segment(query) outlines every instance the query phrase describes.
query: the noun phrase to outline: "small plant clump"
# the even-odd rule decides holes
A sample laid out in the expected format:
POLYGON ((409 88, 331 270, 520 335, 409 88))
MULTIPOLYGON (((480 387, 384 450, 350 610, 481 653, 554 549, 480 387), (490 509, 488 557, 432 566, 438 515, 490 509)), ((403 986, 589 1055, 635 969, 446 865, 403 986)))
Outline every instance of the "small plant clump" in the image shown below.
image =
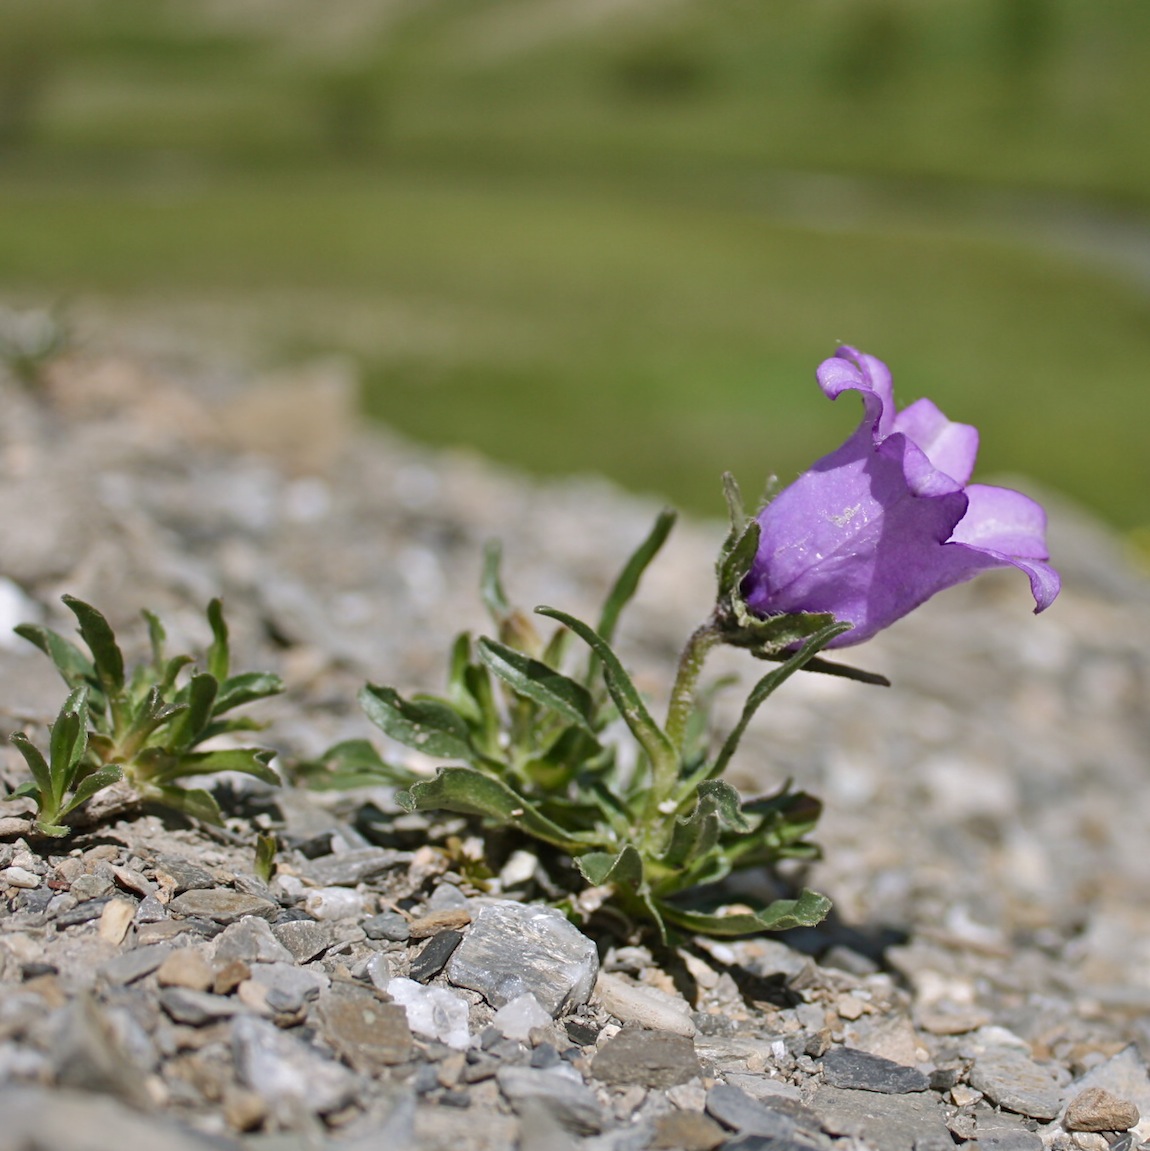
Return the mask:
MULTIPOLYGON (((446 694, 404 697, 391 687, 368 683, 359 694, 365 713, 389 738, 443 762, 431 778, 388 762, 367 739, 347 740, 293 773, 295 780, 318 788, 394 784, 402 809, 464 814, 558 852, 567 888, 558 901, 575 917, 610 906, 632 922, 649 921, 665 941, 672 930, 727 937, 815 924, 827 914, 830 901, 811 890, 757 907, 724 904, 722 882, 735 872, 819 856, 809 837, 821 812, 821 802, 786 782, 769 794, 745 799, 722 777, 760 705, 797 670, 818 671, 885 686, 885 678, 822 659, 819 652, 864 641, 942 590, 990 568, 1013 566, 1028 576, 1038 612, 1057 597, 1061 579, 1048 561, 1045 512, 1023 493, 970 482, 978 444, 976 428, 952 422, 927 398, 896 411, 889 369, 880 360, 845 345, 818 368, 817 380, 828 399, 856 391, 863 400, 864 418, 853 435, 750 517, 730 475, 725 490, 732 524, 716 562, 717 592, 711 612, 683 646, 663 721, 657 720, 612 647, 620 617, 674 526, 674 513, 663 512, 613 584, 594 627, 556 607, 538 606, 535 613, 560 625, 547 636, 510 604, 502 585, 498 548, 488 550, 480 590, 494 625, 495 636, 458 635, 450 652, 446 694), (734 728, 716 741, 710 713, 714 691, 700 686, 706 655, 719 644, 737 647, 775 665, 752 686, 734 728)), ((23 625, 15 630, 51 657, 70 690, 51 732, 47 758, 23 733, 12 736, 33 776, 13 793, 36 802, 40 834, 64 837, 76 820, 151 801, 213 824, 222 818, 211 793, 182 785, 184 778, 237 770, 277 785, 270 751, 255 747, 203 748, 210 739, 260 726, 230 712, 284 689, 270 673, 231 674, 228 635, 219 599, 206 610, 213 638, 200 668, 190 655, 166 657, 164 627, 146 611, 153 658, 128 672, 110 624, 94 607, 66 595, 87 651, 43 626, 23 625)), ((254 867, 267 880, 274 870, 275 837, 257 837, 254 867)), ((488 860, 470 859, 470 872, 481 884, 488 860)))
POLYGON ((12 737, 34 776, 9 797, 28 796, 38 805, 37 832, 52 836, 65 836, 71 829, 63 822, 112 787, 118 789, 111 806, 121 810, 149 801, 214 824, 223 822, 218 804, 209 791, 183 786, 182 779, 239 770, 274 785, 281 781, 269 765, 273 751, 256 747, 200 748, 214 737, 261 727, 251 719, 228 714, 249 703, 283 691, 278 675, 260 672, 231 674, 228 632, 220 600, 213 600, 206 611, 213 638, 200 669, 192 655, 165 655, 166 632, 157 616, 145 610, 153 658, 128 672, 111 626, 98 609, 67 595, 63 600, 76 617, 87 651, 49 628, 24 623, 15 630, 50 657, 71 691, 52 728, 47 760, 23 732, 12 737))

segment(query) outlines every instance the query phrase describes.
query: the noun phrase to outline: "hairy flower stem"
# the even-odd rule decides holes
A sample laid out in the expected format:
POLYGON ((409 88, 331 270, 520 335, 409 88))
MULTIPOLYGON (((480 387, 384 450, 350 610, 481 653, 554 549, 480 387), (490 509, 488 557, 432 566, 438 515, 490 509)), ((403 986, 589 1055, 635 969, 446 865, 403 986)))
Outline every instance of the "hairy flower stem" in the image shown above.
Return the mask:
MULTIPOLYGON (((714 617, 693 631, 680 656, 676 676, 671 693, 665 727, 666 735, 677 753, 681 753, 688 723, 694 703, 698 682, 707 654, 719 641, 719 631, 714 617)), ((656 781, 656 789, 660 794, 660 799, 666 799, 676 780, 656 781)))

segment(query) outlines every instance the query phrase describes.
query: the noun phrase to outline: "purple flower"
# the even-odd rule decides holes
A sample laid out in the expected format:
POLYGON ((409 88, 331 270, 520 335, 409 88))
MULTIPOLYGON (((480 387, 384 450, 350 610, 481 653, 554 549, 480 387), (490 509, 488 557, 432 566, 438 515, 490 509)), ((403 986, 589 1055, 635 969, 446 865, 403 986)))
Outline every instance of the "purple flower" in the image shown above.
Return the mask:
POLYGON ((861 394, 866 412, 858 428, 841 447, 816 463, 758 513, 761 535, 756 557, 742 588, 748 606, 759 615, 825 611, 855 626, 832 643, 833 647, 863 642, 940 591, 988 569, 1011 565, 1028 574, 1037 612, 1049 606, 1060 590, 1059 574, 1046 562, 1045 513, 1035 501, 1011 489, 969 483, 979 445, 977 428, 949 421, 931 401, 922 398, 900 412, 895 411, 890 371, 884 363, 851 347, 841 347, 817 369, 818 383, 831 400, 850 389, 861 394))

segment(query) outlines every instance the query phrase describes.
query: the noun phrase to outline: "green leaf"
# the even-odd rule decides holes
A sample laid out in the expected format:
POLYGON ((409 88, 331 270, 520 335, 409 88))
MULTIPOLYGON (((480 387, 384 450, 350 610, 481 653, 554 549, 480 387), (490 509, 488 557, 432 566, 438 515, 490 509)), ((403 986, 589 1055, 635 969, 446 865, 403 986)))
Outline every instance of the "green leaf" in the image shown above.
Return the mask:
POLYGON ((757 912, 735 912, 731 914, 710 914, 688 911, 666 902, 656 901, 659 909, 666 920, 692 933, 718 937, 730 937, 755 934, 764 931, 781 931, 797 927, 814 926, 821 922, 830 910, 831 902, 825 896, 805 888, 797 900, 775 900, 766 908, 757 912))
POLYGON ((592 886, 601 886, 608 883, 638 891, 643 884, 644 874, 643 860, 638 850, 630 843, 617 853, 603 852, 588 852, 576 858, 576 866, 592 886))
POLYGON ((40 790, 35 780, 29 780, 21 784, 6 795, 1 798, 5 801, 21 798, 32 798, 39 801, 40 790))
POLYGON ((275 753, 268 749, 246 748, 233 748, 183 754, 149 776, 150 781, 158 785, 164 785, 176 779, 187 776, 212 774, 225 771, 236 771, 253 776, 271 785, 279 785, 281 780, 274 770, 268 765, 275 753))
POLYGON ((750 721, 765 699, 789 677, 808 663, 831 640, 850 629, 850 624, 832 621, 809 637, 800 650, 792 654, 777 668, 761 678, 750 692, 739 721, 726 740, 708 775, 713 778, 722 774, 733 756, 750 721))
POLYGON ((160 678, 164 677, 165 659, 164 652, 167 635, 162 623, 157 615, 147 609, 143 609, 142 613, 147 625, 152 653, 152 660, 156 676, 160 678))
POLYGON ((569 851, 583 850, 591 840, 582 835, 569 833, 545 817, 531 804, 505 784, 472 768, 462 767, 443 767, 433 779, 414 784, 408 791, 396 794, 396 801, 408 811, 437 809, 486 817, 569 851))
POLYGON ((60 810, 60 816, 66 815, 86 802, 99 791, 123 778, 123 773, 119 765, 106 765, 84 778, 76 788, 66 804, 60 810))
POLYGON ((719 780, 706 780, 699 783, 696 792, 697 798, 693 810, 686 816, 676 820, 670 843, 661 861, 666 866, 675 869, 687 868, 709 853, 718 845, 721 831, 727 828, 744 834, 752 829, 743 815, 739 795, 730 784, 719 780))
POLYGON ((125 683, 124 660, 113 631, 106 618, 94 607, 70 595, 66 595, 61 598, 77 618, 80 634, 91 653, 100 683, 110 695, 122 689, 125 683))
POLYGON ((257 835, 255 851, 254 866, 255 874, 266 883, 270 882, 274 874, 275 860, 278 845, 276 835, 261 833, 257 835))
POLYGON ((94 686, 98 683, 95 667, 89 658, 71 641, 51 630, 34 624, 22 624, 15 627, 14 631, 37 647, 51 659, 69 687, 73 689, 87 682, 94 686))
POLYGON ((34 823, 34 827, 37 832, 42 835, 54 838, 62 838, 67 836, 72 832, 70 828, 64 825, 48 823, 37 820, 34 823))
POLYGON ((208 650, 206 660, 208 673, 221 684, 228 678, 230 665, 230 658, 228 642, 228 630, 223 614, 222 601, 218 598, 213 598, 207 609, 207 616, 213 635, 213 640, 208 650))
POLYGON ((32 774, 38 793, 36 798, 41 811, 50 811, 54 816, 57 805, 54 776, 42 754, 23 732, 12 734, 10 739, 23 756, 32 774))
POLYGON ((390 687, 368 684, 358 692, 359 702, 370 720, 397 741, 429 755, 452 759, 469 760, 474 757, 468 726, 465 720, 447 704, 438 701, 421 699, 406 701, 390 687))
POLYGON ((240 706, 282 693, 285 689, 282 679, 274 673, 248 672, 229 677, 222 681, 212 712, 213 716, 221 715, 240 706))
POLYGON ((542 606, 535 609, 537 613, 556 619, 571 630, 590 646, 601 662, 606 686, 621 716, 652 762, 657 765, 674 764, 677 759, 676 752, 667 737, 651 716, 620 661, 608 643, 585 623, 557 609, 542 606))
POLYGON ((591 694, 580 684, 545 664, 491 639, 481 638, 477 645, 479 655, 487 667, 519 694, 555 712, 570 722, 592 732, 590 721, 593 705, 591 694))
POLYGON ((175 753, 181 753, 195 745, 212 715, 219 688, 219 681, 212 674, 200 673, 194 675, 176 697, 176 703, 186 705, 185 709, 175 717, 163 742, 166 748, 175 753))
POLYGON ((352 739, 334 745, 323 753, 319 763, 305 767, 301 776, 312 789, 346 790, 359 787, 385 785, 408 786, 422 777, 402 766, 385 761, 374 746, 366 739, 352 739))
POLYGON ((502 585, 500 574, 501 556, 501 546, 498 541, 491 541, 485 546, 480 587, 482 599, 497 626, 512 610, 502 585))
POLYGON ((216 800, 209 792, 201 789, 186 789, 175 786, 163 786, 149 789, 148 798, 164 806, 201 821, 217 826, 223 826, 223 818, 216 800))
POLYGON ((622 610, 635 594, 642 576, 667 539, 676 521, 676 513, 670 509, 664 509, 659 514, 651 531, 629 559, 614 584, 605 601, 597 631, 606 643, 612 642, 619 617, 622 610))

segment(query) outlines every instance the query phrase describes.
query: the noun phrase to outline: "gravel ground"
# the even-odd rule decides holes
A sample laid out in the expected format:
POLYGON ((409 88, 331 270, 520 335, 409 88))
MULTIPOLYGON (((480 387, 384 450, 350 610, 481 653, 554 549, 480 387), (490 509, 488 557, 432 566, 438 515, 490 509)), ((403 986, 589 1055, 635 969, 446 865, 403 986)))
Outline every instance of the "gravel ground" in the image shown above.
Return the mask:
MULTIPOLYGON (((792 679, 761 713, 732 773, 740 788, 766 791, 787 777, 825 799, 824 859, 800 878, 835 900, 834 915, 819 929, 656 956, 641 946, 594 947, 535 908, 531 867, 507 874, 495 898, 468 889, 435 845, 454 825, 393 821, 389 793, 243 790, 222 833, 141 815, 48 846, 31 838, 18 802, 0 811, 0 1092, 6 1109, 0 1149, 303 1148, 797 1148, 1133 1148, 1149 1135, 1150 855, 1145 851, 1149 594, 1113 537, 1083 514, 1050 497, 1052 551, 1066 583, 1058 603, 1037 620, 1019 573, 997 573, 945 594, 851 655, 894 682, 887 690, 810 675, 792 679), (284 845, 270 886, 253 875, 254 832, 273 828, 284 845)), ((0 441, 0 726, 5 734, 47 722, 62 700, 48 662, 7 628, 26 619, 70 627, 58 597, 66 592, 96 604, 139 655, 142 606, 163 616, 174 647, 206 643, 205 602, 223 594, 239 665, 280 671, 289 691, 258 707, 284 763, 316 755, 338 739, 380 736, 359 713, 354 694, 365 680, 435 690, 455 631, 484 628, 476 587, 483 542, 502 539, 508 592, 525 607, 541 601, 589 615, 658 507, 592 478, 538 483, 463 453, 434 453, 354 423, 354 389, 337 364, 272 381, 170 349, 115 350, 106 340, 55 364, 39 399, 5 383, 0 441)), ((719 523, 681 522, 624 622, 620 648, 642 687, 658 698, 682 640, 708 610, 719 523)), ((732 651, 714 664, 750 679, 756 670, 732 651)), ((7 781, 20 779, 18 756, 8 751, 7 781)))

